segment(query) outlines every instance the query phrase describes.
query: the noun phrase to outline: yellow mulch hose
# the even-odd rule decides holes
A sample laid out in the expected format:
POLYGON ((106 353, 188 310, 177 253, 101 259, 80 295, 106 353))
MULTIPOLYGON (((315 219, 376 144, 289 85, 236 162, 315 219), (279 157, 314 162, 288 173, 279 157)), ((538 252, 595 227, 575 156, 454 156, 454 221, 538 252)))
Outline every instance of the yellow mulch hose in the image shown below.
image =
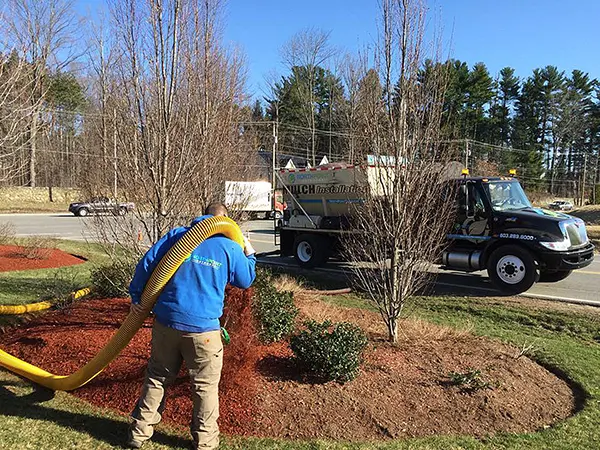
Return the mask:
POLYGON ((140 304, 143 308, 140 314, 130 313, 126 318, 119 329, 105 346, 91 361, 74 373, 68 376, 60 376, 52 374, 25 362, 5 352, 0 349, 0 365, 43 386, 55 390, 69 391, 79 388, 91 380, 101 372, 127 345, 148 316, 163 288, 182 263, 199 244, 210 236, 217 234, 222 234, 233 240, 243 247, 243 236, 241 231, 234 221, 225 217, 212 217, 198 223, 185 233, 182 237, 167 253, 161 260, 153 272, 142 293, 140 304))
MULTIPOLYGON (((22 305, 0 305, 0 315, 16 315, 28 313, 33 312, 42 311, 50 308, 54 305, 51 302, 45 301, 22 305)), ((87 295, 91 292, 90 288, 85 288, 74 292, 70 295, 72 299, 76 300, 83 297, 87 295)))

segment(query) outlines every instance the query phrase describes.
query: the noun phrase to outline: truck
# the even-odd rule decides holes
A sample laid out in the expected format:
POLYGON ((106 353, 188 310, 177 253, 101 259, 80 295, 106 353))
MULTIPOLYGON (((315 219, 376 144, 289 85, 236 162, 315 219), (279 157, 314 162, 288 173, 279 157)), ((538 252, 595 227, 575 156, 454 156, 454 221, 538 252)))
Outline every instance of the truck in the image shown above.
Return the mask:
MULTIPOLYGON (((471 272, 485 270, 494 285, 506 294, 517 294, 528 290, 536 282, 555 282, 566 278, 575 270, 588 266, 594 259, 594 245, 589 241, 584 222, 567 214, 533 207, 516 177, 472 177, 465 174, 446 181, 453 189, 456 205, 456 216, 448 231, 446 248, 439 263, 444 270, 471 272)), ((339 249, 341 233, 351 231, 352 212, 364 202, 366 190, 374 188, 378 167, 341 164, 330 164, 325 166, 308 169, 280 169, 277 178, 284 188, 288 208, 279 227, 281 256, 294 256, 298 265, 309 268, 322 266, 339 249)))
POLYGON ((249 219, 263 218, 267 219, 273 216, 278 219, 281 217, 284 207, 282 203, 277 201, 278 196, 276 192, 273 197, 272 186, 271 182, 261 181, 225 181, 225 205, 229 208, 240 213, 240 218, 243 222, 249 219))
POLYGON ((131 211, 135 208, 135 204, 131 202, 118 202, 107 197, 94 197, 86 201, 74 202, 69 205, 68 211, 75 215, 75 216, 84 217, 90 214, 110 213, 116 215, 124 215, 131 211))

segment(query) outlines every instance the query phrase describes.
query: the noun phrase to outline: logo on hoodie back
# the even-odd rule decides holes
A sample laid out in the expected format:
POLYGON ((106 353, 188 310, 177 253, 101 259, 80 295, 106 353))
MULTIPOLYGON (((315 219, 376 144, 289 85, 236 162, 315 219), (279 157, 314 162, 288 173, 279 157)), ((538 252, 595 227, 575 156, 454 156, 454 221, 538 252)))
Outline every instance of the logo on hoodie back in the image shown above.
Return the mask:
POLYGON ((222 263, 206 257, 197 255, 191 255, 183 261, 186 262, 191 261, 191 262, 215 269, 216 270, 220 269, 222 265, 222 263))

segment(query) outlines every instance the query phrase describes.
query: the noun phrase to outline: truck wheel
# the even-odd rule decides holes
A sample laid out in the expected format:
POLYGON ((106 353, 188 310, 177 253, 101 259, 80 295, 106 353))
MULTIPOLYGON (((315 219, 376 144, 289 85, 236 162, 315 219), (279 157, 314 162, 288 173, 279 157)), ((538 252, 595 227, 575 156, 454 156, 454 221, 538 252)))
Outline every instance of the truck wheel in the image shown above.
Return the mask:
POLYGON ((328 243, 323 239, 321 237, 309 234, 301 234, 294 240, 294 256, 298 265, 302 267, 311 268, 324 265, 328 258, 328 243))
POLYGON ((533 256, 526 250, 521 247, 514 245, 504 245, 493 251, 487 263, 487 269, 488 275, 494 285, 507 294, 517 294, 526 291, 531 288, 538 278, 538 273, 533 256))
POLYGON ((557 282, 562 280, 568 277, 572 272, 572 270, 565 271, 541 271, 539 282, 557 282))
POLYGON ((89 212, 87 208, 80 208, 79 210, 78 208, 76 215, 82 217, 83 217, 87 216, 89 212))

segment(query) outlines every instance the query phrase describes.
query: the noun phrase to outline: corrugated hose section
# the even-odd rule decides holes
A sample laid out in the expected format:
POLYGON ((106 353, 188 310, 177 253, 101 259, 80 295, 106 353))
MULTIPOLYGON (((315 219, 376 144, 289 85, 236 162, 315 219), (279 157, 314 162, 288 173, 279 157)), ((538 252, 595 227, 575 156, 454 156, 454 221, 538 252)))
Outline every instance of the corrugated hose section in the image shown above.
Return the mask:
MULTIPOLYGON (((34 303, 22 305, 0 305, 0 315, 17 315, 46 310, 52 307, 54 304, 48 301, 43 301, 34 303)), ((90 288, 85 288, 71 293, 71 298, 75 300, 83 297, 87 295, 91 292, 90 288)))
POLYGON ((141 314, 130 313, 126 318, 119 329, 101 351, 89 362, 73 374, 66 376, 54 375, 0 350, 0 365, 34 382, 53 390, 70 391, 78 388, 84 385, 100 373, 127 345, 149 315, 162 289, 183 262, 200 243, 211 236, 221 234, 244 246, 242 232, 234 221, 225 217, 212 217, 198 223, 188 230, 183 236, 167 253, 161 260, 153 272, 143 291, 140 303, 142 310, 141 314))

